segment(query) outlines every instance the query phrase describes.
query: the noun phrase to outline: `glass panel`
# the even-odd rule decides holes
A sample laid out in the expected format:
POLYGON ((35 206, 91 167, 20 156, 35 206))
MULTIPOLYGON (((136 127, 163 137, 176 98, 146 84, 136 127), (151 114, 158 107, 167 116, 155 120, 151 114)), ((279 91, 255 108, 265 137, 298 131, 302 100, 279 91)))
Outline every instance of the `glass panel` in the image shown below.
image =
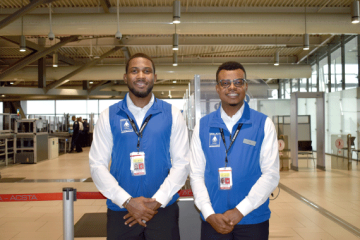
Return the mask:
POLYGON ((357 40, 357 36, 353 39, 345 44, 345 79, 346 89, 352 88, 356 88, 358 85, 358 77, 357 79, 358 71, 358 59, 357 55, 358 51, 357 40))
POLYGON ((99 106, 99 100, 87 100, 87 111, 86 113, 88 114, 93 113, 98 114, 99 112, 98 108, 99 106))
POLYGON ((58 115, 62 115, 65 113, 69 113, 70 115, 74 114, 78 115, 82 114, 84 115, 86 114, 87 106, 87 100, 57 100, 56 103, 56 114, 58 115))
POLYGON ((331 72, 332 88, 331 92, 340 91, 342 90, 341 80, 342 80, 341 58, 341 50, 339 47, 338 49, 331 53, 331 72))
POLYGON ((326 57, 319 61, 319 91, 322 92, 328 92, 328 88, 326 87, 328 83, 328 58, 326 57))
POLYGON ((0 102, 0 113, 3 113, 3 102, 0 102))
POLYGON ((27 114, 33 114, 42 115, 55 114, 55 101, 53 100, 31 100, 27 101, 27 114))
POLYGON ((310 79, 309 80, 309 92, 317 92, 317 77, 316 64, 315 64, 311 66, 312 70, 312 74, 310 79))
POLYGON ((100 113, 107 108, 112 105, 119 102, 119 101, 123 101, 122 100, 116 99, 112 99, 110 100, 99 100, 99 113, 100 113))

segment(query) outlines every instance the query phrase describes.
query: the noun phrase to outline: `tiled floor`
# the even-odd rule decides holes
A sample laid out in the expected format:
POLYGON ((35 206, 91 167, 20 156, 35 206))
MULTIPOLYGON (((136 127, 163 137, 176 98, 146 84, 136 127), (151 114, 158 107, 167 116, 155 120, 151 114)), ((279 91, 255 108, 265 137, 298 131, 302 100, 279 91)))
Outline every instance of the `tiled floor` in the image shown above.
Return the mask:
MULTIPOLYGON (((333 158, 327 156, 327 171, 315 170, 310 160, 308 164, 302 161, 299 172, 293 171, 281 171, 281 184, 287 187, 359 229, 360 227, 360 167, 354 163, 351 171, 333 168, 345 168, 345 160, 333 158)), ((272 214, 270 221, 270 240, 299 239, 311 240, 316 239, 330 240, 334 239, 350 240, 359 238, 303 202, 282 189, 279 196, 276 200, 269 201, 272 214)), ((0 202, 0 240, 33 240, 58 240, 63 239, 62 232, 62 201, 43 201, 41 202, 0 202)), ((84 152, 64 155, 52 160, 43 161, 36 164, 22 165, 14 165, 7 167, 0 167, 0 171, 3 178, 25 177, 27 179, 85 179, 90 177, 88 161, 88 148, 84 148, 84 152)), ((96 188, 92 182, 43 182, 25 183, 0 183, 0 194, 19 193, 44 193, 61 192, 63 187, 72 187, 80 191, 98 192, 96 188)), ((84 213, 93 212, 106 212, 105 200, 77 200, 75 204, 75 222, 81 218, 84 213)), ((88 238, 92 240, 106 238, 88 238)), ((87 238, 78 238, 84 240, 87 238)))

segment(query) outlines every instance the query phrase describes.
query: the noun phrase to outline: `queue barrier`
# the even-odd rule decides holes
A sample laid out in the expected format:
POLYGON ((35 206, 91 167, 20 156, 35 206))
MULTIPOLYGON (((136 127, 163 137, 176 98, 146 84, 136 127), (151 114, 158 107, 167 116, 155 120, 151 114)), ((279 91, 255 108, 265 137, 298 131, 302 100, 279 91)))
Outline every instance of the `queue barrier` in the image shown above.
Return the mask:
MULTIPOLYGON (((45 193, 23 194, 0 194, 0 202, 10 202, 33 201, 42 201, 63 200, 63 240, 74 240, 74 202, 78 199, 107 199, 99 192, 78 192, 73 188, 63 188, 63 193, 45 193)), ((189 189, 185 190, 180 190, 178 193, 180 197, 192 197, 193 195, 192 191, 189 189)))

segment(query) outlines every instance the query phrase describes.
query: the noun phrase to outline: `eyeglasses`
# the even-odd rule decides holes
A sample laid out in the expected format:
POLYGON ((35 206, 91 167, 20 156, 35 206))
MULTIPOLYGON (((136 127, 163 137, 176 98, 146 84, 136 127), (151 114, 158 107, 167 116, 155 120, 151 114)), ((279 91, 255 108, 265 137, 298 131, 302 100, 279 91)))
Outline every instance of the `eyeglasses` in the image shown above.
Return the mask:
POLYGON ((246 83, 246 79, 242 79, 240 78, 238 79, 232 79, 234 80, 226 79, 220 80, 219 82, 221 86, 221 87, 226 88, 230 87, 231 83, 233 83, 235 87, 241 87, 246 83))

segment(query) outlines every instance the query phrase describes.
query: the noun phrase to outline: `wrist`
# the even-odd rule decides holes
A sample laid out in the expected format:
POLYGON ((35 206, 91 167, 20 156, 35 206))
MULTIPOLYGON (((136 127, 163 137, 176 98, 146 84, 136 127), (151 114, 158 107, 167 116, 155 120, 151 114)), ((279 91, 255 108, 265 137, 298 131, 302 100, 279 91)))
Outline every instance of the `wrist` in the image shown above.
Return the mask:
POLYGON ((128 208, 127 207, 130 202, 132 198, 133 197, 130 197, 124 202, 123 206, 124 208, 128 208))

